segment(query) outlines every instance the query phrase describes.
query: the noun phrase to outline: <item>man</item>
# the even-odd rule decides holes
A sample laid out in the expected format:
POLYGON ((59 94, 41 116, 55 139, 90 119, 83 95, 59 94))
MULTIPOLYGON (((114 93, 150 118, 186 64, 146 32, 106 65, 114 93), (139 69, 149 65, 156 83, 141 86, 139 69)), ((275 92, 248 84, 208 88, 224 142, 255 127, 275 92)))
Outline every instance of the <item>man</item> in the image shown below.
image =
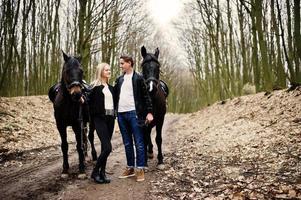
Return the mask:
POLYGON ((144 84, 143 78, 140 74, 136 73, 133 68, 134 64, 133 58, 129 56, 120 56, 120 65, 123 75, 117 78, 115 84, 114 89, 116 96, 116 102, 118 115, 118 122, 123 141, 125 148, 127 162, 127 166, 125 170, 119 178, 126 178, 130 177, 135 176, 135 172, 134 168, 136 167, 136 181, 144 181, 145 152, 144 151, 143 131, 142 129, 145 123, 149 123, 153 120, 151 99, 148 95, 146 88, 144 84), (133 137, 136 151, 136 165, 135 164, 135 158, 133 144, 133 137))

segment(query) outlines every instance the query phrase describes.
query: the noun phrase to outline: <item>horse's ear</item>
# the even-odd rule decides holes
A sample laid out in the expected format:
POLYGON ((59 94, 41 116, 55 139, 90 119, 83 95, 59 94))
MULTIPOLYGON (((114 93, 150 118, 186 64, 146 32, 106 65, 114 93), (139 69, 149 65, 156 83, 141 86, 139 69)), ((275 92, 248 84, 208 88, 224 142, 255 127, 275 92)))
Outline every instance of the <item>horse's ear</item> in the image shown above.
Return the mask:
POLYGON ((62 50, 63 55, 64 59, 65 63, 66 62, 71 58, 62 50))
POLYGON ((156 48, 155 53, 156 54, 154 54, 157 59, 158 59, 159 55, 159 50, 160 49, 156 48))
POLYGON ((82 60, 82 56, 78 56, 74 57, 79 61, 80 64, 82 60))
POLYGON ((143 45, 141 48, 141 54, 144 59, 147 54, 147 51, 145 47, 143 45))

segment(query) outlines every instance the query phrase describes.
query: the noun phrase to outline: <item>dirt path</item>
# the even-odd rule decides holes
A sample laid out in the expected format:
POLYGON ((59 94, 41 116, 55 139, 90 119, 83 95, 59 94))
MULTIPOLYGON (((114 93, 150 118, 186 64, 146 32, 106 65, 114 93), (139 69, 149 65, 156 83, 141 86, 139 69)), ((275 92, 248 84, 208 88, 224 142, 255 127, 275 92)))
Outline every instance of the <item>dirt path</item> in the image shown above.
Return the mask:
MULTIPOLYGON (((45 96, 6 98, 0 98, 0 199, 147 199, 189 199, 193 200, 204 199, 301 199, 301 86, 295 90, 290 92, 284 90, 239 97, 216 103, 197 112, 184 115, 178 115, 168 114, 164 125, 163 144, 163 151, 165 158, 165 170, 156 170, 156 158, 150 162, 150 170, 146 175, 146 181, 138 184, 133 178, 120 180, 117 177, 125 167, 125 156, 120 134, 117 128, 112 140, 113 150, 108 162, 108 170, 112 183, 105 185, 97 185, 90 179, 81 180, 77 179, 77 153, 75 153, 74 134, 69 134, 68 139, 71 143, 69 147, 71 170, 71 175, 66 181, 60 178, 62 159, 58 134, 54 123, 51 104, 45 96)), ((87 162, 87 175, 89 176, 92 170, 93 162, 87 162)), ((100 146, 97 142, 98 152, 100 146)))
POLYGON ((177 141, 174 152, 165 156, 166 170, 157 173, 159 177, 152 185, 149 199, 153 199, 218 200, 234 199, 238 200, 253 199, 301 199, 301 106, 301 87, 290 92, 284 91, 275 91, 269 94, 261 93, 253 95, 239 97, 223 102, 218 102, 197 112, 185 116, 168 131, 176 131, 177 141))
MULTIPOLYGON (((156 159, 151 160, 149 164, 149 171, 146 175, 146 181, 139 183, 136 182, 134 177, 127 179, 118 179, 118 177, 122 172, 125 166, 125 156, 124 149, 123 145, 118 145, 116 149, 115 147, 109 158, 108 163, 108 172, 110 173, 110 177, 112 181, 110 184, 102 185, 96 184, 90 180, 80 181, 76 180, 75 183, 70 184, 57 196, 61 199, 110 199, 137 200, 147 199, 150 183, 154 180, 156 171, 156 159)), ((164 144, 163 151, 167 153, 168 152, 172 151, 172 134, 167 130, 173 126, 180 117, 180 115, 168 115, 166 119, 163 132, 166 134, 163 137, 164 144)), ((115 136, 117 140, 122 141, 120 136, 118 132, 115 136)), ((153 140, 155 135, 153 132, 153 140)), ((155 152, 156 150, 156 144, 155 147, 155 152)))
MULTIPOLYGON (((0 199, 97 199, 101 197, 103 199, 146 199, 151 182, 154 178, 156 170, 156 159, 150 161, 150 169, 146 176, 146 181, 141 183, 137 183, 134 178, 119 180, 118 176, 124 168, 125 164, 125 155, 119 131, 117 128, 112 139, 113 151, 110 156, 108 162, 108 170, 109 175, 112 180, 111 184, 101 185, 95 184, 90 178, 83 180, 77 179, 77 154, 74 143, 69 144, 69 159, 71 176, 67 179, 60 178, 62 159, 59 145, 55 145, 47 148, 41 148, 31 151, 24 152, 19 156, 15 153, 15 158, 10 160, 11 167, 3 166, 0 167, 0 199)), ((180 115, 168 115, 164 127, 165 134, 163 137, 164 146, 163 151, 170 152, 172 148, 172 135, 168 130, 180 117, 180 115)), ((93 163, 89 160, 87 163, 87 174, 89 178, 92 169, 93 163)), ((96 145, 99 153, 99 145, 98 141, 96 145)), ((156 152, 156 144, 154 149, 156 152)))

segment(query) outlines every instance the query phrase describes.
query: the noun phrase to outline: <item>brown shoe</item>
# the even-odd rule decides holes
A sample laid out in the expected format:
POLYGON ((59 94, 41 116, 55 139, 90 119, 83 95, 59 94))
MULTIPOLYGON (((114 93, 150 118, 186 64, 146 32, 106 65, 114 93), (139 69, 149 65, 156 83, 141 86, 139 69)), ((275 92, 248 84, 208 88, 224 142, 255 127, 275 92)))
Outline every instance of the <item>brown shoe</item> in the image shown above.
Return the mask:
POLYGON ((122 174, 122 176, 121 174, 118 178, 122 179, 135 176, 134 169, 134 168, 127 167, 122 174))
POLYGON ((136 181, 139 182, 144 181, 145 180, 144 175, 144 169, 137 169, 136 172, 136 181))

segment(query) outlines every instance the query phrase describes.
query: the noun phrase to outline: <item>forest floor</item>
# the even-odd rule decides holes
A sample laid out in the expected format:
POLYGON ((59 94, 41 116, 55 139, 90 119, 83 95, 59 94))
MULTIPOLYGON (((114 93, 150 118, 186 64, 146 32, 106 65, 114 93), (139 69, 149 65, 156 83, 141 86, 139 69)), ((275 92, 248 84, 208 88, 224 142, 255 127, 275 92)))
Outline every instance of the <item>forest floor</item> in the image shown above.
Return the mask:
MULTIPOLYGON (((112 180, 111 184, 101 185, 96 184, 89 178, 82 180, 77 178, 77 169, 78 161, 75 149, 74 134, 68 129, 69 151, 69 159, 71 166, 69 178, 63 179, 59 176, 62 169, 62 159, 60 147, 60 139, 54 121, 52 105, 46 96, 37 96, 8 98, 0 97, 0 199, 171 199, 301 199, 301 87, 292 91, 280 90, 269 94, 261 93, 239 97, 216 103, 197 112, 189 114, 167 114, 163 134, 163 147, 165 166, 163 170, 156 169, 156 159, 151 160, 149 170, 146 174, 146 180, 141 183, 137 183, 134 178, 124 179, 117 178, 124 168, 125 164, 125 154, 117 124, 112 141, 113 149, 108 161, 108 175, 112 180)), ((93 162, 87 159, 87 177, 91 173, 93 162)), ((99 140, 96 138, 99 153, 99 140)))

